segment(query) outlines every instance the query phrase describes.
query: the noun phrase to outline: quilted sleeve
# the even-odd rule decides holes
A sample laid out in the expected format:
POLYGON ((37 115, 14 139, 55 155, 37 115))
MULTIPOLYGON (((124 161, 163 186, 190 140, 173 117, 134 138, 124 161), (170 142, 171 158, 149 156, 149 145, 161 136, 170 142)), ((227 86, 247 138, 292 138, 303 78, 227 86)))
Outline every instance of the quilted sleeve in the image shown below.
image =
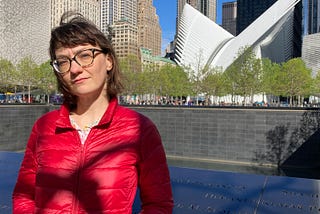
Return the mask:
POLYGON ((161 140, 161 138, 155 125, 150 121, 143 123, 148 125, 142 129, 141 146, 140 151, 141 161, 139 165, 139 178, 140 196, 141 200, 142 208, 141 214, 168 214, 172 213, 173 205, 173 200, 172 191, 169 172, 164 149, 161 140))

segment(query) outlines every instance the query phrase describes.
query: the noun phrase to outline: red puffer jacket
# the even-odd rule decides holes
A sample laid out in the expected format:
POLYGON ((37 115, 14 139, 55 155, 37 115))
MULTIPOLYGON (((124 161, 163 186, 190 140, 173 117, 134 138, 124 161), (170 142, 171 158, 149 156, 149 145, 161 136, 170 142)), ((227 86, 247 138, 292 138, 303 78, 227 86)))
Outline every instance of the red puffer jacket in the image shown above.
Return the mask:
POLYGON ((173 201, 169 173, 165 155, 159 134, 154 124, 146 117, 134 111, 118 105, 117 99, 112 99, 104 115, 98 125, 92 128, 84 145, 81 144, 78 133, 70 124, 68 108, 64 105, 59 109, 46 114, 36 121, 31 133, 13 194, 13 213, 102 213, 131 214, 137 187, 139 185, 142 208, 141 213, 172 213, 173 201))

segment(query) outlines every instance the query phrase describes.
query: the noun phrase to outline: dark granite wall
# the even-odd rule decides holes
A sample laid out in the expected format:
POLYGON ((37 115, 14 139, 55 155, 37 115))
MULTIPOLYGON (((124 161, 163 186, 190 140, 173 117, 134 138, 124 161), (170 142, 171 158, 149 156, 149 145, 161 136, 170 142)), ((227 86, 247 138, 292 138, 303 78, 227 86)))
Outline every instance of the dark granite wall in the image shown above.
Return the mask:
POLYGON ((24 150, 27 141, 31 130, 32 126, 36 119, 46 112, 47 112, 54 106, 49 106, 41 105, 43 106, 33 105, 0 105, 0 151, 19 151, 24 150))
MULTIPOLYGON (((313 109, 299 109, 293 110, 289 109, 253 108, 201 108, 179 107, 160 107, 128 106, 147 116, 154 121, 158 128, 161 135, 166 152, 168 156, 225 161, 243 163, 248 163, 259 162, 276 164, 278 159, 284 160, 291 159, 285 163, 289 164, 299 161, 309 162, 316 165, 319 163, 318 158, 320 150, 317 144, 320 138, 317 131, 319 114, 317 110, 313 109), (276 147, 278 156, 274 157, 270 154, 275 154, 276 147), (298 158, 293 156, 300 151, 298 158), (296 150, 302 146, 304 151, 296 150)), ((9 106, 4 105, 0 107, 1 116, 0 129, 0 150, 5 151, 19 151, 23 150, 27 141, 32 125, 37 118, 44 113, 58 107, 56 106, 9 106)))
POLYGON ((289 166, 315 168, 320 167, 320 133, 318 129, 320 126, 320 112, 316 109, 310 109, 268 108, 218 108, 156 107, 149 108, 141 107, 131 107, 152 119, 158 127, 163 140, 167 155, 177 157, 183 157, 215 161, 226 161, 230 163, 257 164, 269 164, 276 165, 289 166))

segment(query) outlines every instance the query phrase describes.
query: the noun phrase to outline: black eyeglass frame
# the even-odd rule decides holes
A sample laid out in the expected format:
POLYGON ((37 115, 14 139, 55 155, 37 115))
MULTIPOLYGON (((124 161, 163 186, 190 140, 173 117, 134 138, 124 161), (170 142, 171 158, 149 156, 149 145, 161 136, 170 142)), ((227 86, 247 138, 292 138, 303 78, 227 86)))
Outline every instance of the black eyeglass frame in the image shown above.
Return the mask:
POLYGON ((95 56, 95 52, 105 53, 106 55, 107 51, 99 49, 93 48, 89 48, 87 49, 81 50, 75 54, 72 58, 70 58, 66 56, 61 57, 57 59, 50 61, 50 64, 56 72, 60 74, 64 74, 69 72, 71 68, 72 61, 74 61, 80 66, 83 68, 84 68, 93 64, 94 60, 97 55, 97 53, 95 56), (77 56, 85 51, 88 51, 89 49, 92 53, 92 59, 90 63, 85 65, 81 65, 77 60, 77 56), (67 71, 63 72, 62 72, 59 70, 58 59, 62 59, 61 58, 69 60, 69 69, 67 71))

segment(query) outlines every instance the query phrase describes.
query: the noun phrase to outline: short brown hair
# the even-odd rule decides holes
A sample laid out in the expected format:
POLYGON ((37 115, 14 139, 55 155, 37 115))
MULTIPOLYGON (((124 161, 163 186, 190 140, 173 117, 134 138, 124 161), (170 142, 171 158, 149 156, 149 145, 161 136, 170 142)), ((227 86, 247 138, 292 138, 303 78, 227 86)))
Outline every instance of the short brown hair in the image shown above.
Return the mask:
MULTIPOLYGON (((120 70, 119 63, 111 43, 107 37, 91 22, 85 18, 79 13, 71 12, 67 12, 62 15, 60 22, 60 25, 51 31, 51 35, 49 51, 51 60, 52 61, 56 58, 55 53, 56 50, 63 47, 67 47, 71 48, 80 45, 89 44, 95 46, 99 46, 103 51, 109 55, 112 61, 113 65, 112 69, 108 71, 107 86, 107 94, 110 99, 117 96, 121 91, 123 87, 120 80, 120 70)), ((62 80, 61 75, 55 72, 57 78, 59 91, 63 94, 65 102, 67 102, 71 106, 76 105, 76 101, 77 97, 71 93, 67 86, 66 86, 62 80)))

